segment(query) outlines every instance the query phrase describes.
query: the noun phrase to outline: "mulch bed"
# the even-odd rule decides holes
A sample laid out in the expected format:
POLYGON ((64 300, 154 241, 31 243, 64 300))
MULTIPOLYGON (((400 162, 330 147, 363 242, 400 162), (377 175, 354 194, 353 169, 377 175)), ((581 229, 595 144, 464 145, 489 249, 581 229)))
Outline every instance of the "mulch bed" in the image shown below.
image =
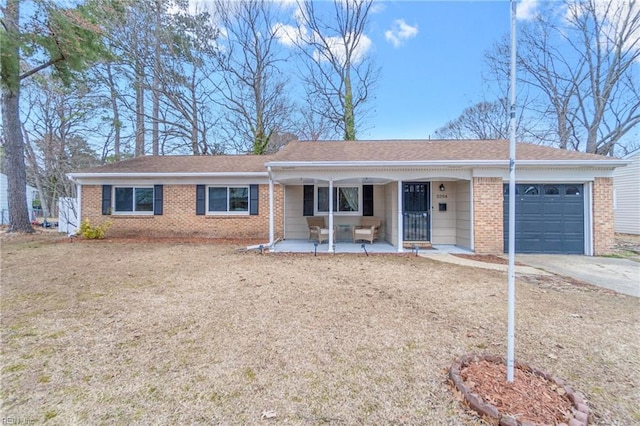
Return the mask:
POLYGON ((514 382, 508 383, 506 379, 506 363, 500 358, 488 356, 469 356, 461 359, 450 369, 450 377, 456 390, 460 392, 460 399, 491 423, 503 425, 556 425, 560 424, 587 425, 589 411, 582 396, 576 393, 569 387, 565 387, 562 381, 524 364, 517 363, 514 369, 514 382))

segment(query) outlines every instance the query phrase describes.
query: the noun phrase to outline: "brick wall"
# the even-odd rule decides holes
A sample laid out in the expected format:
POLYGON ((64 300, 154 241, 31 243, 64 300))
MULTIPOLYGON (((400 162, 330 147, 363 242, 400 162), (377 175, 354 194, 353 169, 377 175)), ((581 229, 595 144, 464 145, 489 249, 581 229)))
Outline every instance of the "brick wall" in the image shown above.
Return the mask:
POLYGON ((504 252, 503 233, 503 181, 501 177, 489 178, 482 177, 473 179, 474 243, 474 251, 478 254, 500 254, 504 252))
POLYGON ((613 178, 595 178, 593 185, 593 225, 594 255, 602 255, 610 253, 613 249, 614 239, 613 193, 613 178))
MULTIPOLYGON (((196 215, 196 185, 163 185, 163 215, 101 215, 102 185, 84 185, 82 189, 82 203, 81 212, 83 220, 89 219, 92 224, 97 225, 110 220, 112 225, 107 234, 108 236, 123 237, 129 236, 174 237, 232 238, 268 241, 269 235, 269 185, 259 185, 259 215, 227 215, 223 216, 203 215, 196 215)), ((274 185, 274 238, 281 238, 283 234, 283 188, 279 185, 274 185)))

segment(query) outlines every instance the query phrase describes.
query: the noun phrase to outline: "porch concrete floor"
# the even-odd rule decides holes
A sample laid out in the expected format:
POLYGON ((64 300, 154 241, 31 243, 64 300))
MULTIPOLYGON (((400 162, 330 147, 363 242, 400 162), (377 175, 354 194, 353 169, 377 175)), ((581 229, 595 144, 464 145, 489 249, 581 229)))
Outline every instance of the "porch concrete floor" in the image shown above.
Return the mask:
MULTIPOLYGON (((314 253, 315 249, 319 253, 326 253, 330 250, 327 241, 314 247, 314 242, 310 242, 306 240, 283 240, 276 243, 272 251, 276 253, 314 253)), ((435 245, 430 249, 420 249, 420 253, 439 254, 474 254, 470 250, 452 245, 435 245)), ((398 253, 397 248, 386 241, 376 241, 374 244, 364 243, 364 247, 368 253, 398 253)), ((334 243, 335 249, 335 253, 364 253, 363 243, 341 242, 334 243)), ((411 253, 412 249, 403 249, 400 253, 411 253)))

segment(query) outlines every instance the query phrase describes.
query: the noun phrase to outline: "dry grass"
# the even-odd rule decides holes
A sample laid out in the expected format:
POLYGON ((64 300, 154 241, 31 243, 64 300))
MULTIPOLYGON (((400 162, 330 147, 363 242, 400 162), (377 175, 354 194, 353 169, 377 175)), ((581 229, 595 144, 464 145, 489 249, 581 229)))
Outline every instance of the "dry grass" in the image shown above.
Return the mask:
MULTIPOLYGON (((300 424, 478 424, 482 421, 462 410, 446 383, 446 371, 455 357, 472 352, 506 353, 506 277, 503 273, 442 264, 418 257, 342 255, 329 256, 236 254, 233 246, 195 243, 43 242, 38 237, 6 238, 2 241, 2 410, 0 417, 58 424, 187 423, 196 424, 251 424, 265 422, 300 424), (268 410, 276 413, 271 420, 260 418, 268 410)), ((547 286, 541 281, 517 281, 517 359, 561 377, 587 396, 597 425, 625 425, 640 422, 640 356, 638 299, 555 281, 547 286)))

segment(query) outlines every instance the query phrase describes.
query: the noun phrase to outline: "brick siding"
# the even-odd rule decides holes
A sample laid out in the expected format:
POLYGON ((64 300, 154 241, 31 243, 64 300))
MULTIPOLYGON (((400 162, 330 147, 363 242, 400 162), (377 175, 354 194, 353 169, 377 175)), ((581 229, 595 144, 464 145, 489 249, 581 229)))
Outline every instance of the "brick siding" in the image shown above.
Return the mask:
POLYGON ((487 178, 483 177, 480 178, 473 178, 473 193, 474 251, 478 254, 500 254, 504 252, 503 233, 503 182, 502 178, 496 177, 487 178))
MULTIPOLYGON (((244 239, 269 241, 269 185, 259 185, 259 215, 196 215, 196 185, 163 185, 163 215, 101 215, 102 185, 83 185, 82 190, 82 204, 81 213, 83 221, 88 219, 93 226, 109 221, 113 223, 107 234, 108 236, 121 237, 140 236, 151 237, 187 237, 244 239)), ((281 238, 283 234, 283 190, 281 185, 274 185, 274 238, 281 238)))
POLYGON ((613 202, 613 178, 595 178, 593 185, 593 227, 594 255, 602 255, 610 253, 613 249, 615 232, 614 227, 613 202))

